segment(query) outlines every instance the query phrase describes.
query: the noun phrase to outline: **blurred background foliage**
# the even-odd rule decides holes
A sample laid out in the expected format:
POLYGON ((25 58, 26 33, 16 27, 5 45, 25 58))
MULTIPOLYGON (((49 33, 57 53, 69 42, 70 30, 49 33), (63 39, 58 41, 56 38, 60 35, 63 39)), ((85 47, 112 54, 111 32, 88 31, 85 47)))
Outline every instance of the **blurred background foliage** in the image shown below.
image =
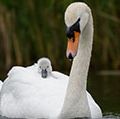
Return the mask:
MULTIPOLYGON (((54 69, 68 74, 70 69, 71 64, 66 57, 66 46, 67 40, 65 34, 64 14, 65 10, 69 4, 79 0, 43 0, 45 1, 39 0, 0 0, 0 78, 5 77, 7 72, 11 67, 15 65, 19 65, 26 66, 31 65, 35 62, 41 57, 48 57, 51 59, 54 69)), ((120 68, 120 0, 81 0, 88 4, 91 7, 94 19, 94 40, 92 56, 90 71, 96 71, 104 69, 119 70, 120 68)))

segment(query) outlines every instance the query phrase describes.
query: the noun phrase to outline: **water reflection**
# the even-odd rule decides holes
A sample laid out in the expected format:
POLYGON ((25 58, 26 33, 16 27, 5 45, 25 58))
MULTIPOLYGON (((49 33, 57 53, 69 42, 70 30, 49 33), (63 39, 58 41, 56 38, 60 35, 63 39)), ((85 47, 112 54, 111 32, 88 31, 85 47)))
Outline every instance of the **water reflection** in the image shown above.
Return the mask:
POLYGON ((120 114, 116 114, 112 112, 111 112, 104 114, 104 115, 103 119, 120 119, 120 114))
MULTIPOLYGON (((113 115, 109 114, 111 115, 107 115, 102 118, 103 119, 120 119, 120 115, 113 115)), ((0 115, 0 119, 23 119, 21 118, 9 118, 1 116, 0 115)), ((76 119, 92 119, 90 118, 73 118, 76 119)), ((42 117, 42 119, 43 119, 43 118, 42 117)))

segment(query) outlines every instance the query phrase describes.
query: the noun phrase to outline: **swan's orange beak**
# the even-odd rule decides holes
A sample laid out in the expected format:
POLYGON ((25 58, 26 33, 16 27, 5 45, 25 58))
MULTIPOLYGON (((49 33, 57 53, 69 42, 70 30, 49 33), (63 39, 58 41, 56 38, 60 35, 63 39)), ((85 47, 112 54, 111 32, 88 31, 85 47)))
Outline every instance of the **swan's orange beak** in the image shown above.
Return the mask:
POLYGON ((74 37, 70 38, 68 38, 67 49, 67 50, 66 54, 69 59, 73 59, 76 55, 77 54, 78 46, 79 42, 80 32, 78 32, 74 31, 74 37))

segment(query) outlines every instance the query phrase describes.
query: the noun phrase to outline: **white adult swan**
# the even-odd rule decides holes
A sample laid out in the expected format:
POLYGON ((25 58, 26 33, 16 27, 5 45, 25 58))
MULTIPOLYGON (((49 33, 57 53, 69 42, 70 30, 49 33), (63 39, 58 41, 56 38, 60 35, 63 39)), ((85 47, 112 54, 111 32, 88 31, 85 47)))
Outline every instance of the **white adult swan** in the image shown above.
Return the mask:
POLYGON ((72 69, 71 70, 70 77, 67 76, 58 72, 52 72, 56 78, 49 76, 43 80, 38 72, 38 63, 30 67, 25 68, 21 67, 14 67, 8 74, 8 76, 3 85, 0 96, 0 111, 1 115, 14 118, 14 117, 21 118, 58 118, 60 119, 65 118, 86 117, 99 118, 103 116, 100 109, 91 96, 86 90, 87 75, 88 71, 91 54, 93 37, 93 22, 91 12, 89 7, 85 4, 80 2, 76 2, 71 4, 67 9, 65 13, 65 22, 67 27, 68 27, 67 31, 67 35, 69 39, 68 41, 67 56, 71 58, 75 57, 73 61, 72 69))

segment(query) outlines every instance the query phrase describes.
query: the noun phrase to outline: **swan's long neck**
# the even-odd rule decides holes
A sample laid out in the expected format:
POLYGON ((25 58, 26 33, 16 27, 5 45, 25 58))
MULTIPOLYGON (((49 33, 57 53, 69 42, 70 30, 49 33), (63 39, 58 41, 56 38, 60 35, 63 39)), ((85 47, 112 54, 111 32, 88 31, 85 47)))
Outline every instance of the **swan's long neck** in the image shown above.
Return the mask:
POLYGON ((91 14, 88 21, 88 22, 84 29, 81 33, 81 35, 79 45, 78 51, 77 55, 74 60, 73 63, 71 70, 69 82, 68 86, 64 103, 61 113, 61 118, 65 118, 69 117, 73 118, 74 117, 89 117, 91 116, 89 107, 87 97, 86 91, 87 77, 89 66, 91 54, 92 47, 93 35, 93 22, 91 14))

